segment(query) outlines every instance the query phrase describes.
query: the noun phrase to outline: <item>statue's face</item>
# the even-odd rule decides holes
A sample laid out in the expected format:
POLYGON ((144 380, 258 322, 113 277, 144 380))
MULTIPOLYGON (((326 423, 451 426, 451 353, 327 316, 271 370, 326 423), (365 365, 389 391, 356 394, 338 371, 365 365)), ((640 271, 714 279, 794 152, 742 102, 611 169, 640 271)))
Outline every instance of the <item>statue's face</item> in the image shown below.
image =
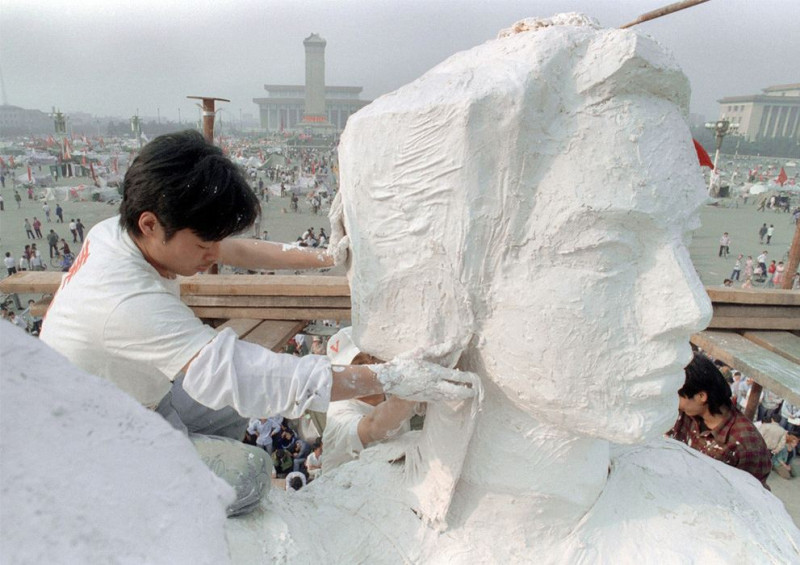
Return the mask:
POLYGON ((512 402, 539 419, 583 434, 628 443, 665 432, 677 414, 677 392, 684 380, 683 368, 691 359, 689 336, 707 326, 711 313, 710 302, 690 260, 687 244, 692 231, 698 227, 698 207, 704 194, 690 137, 677 108, 664 100, 656 110, 633 98, 612 100, 604 111, 582 115, 567 150, 557 155, 538 184, 524 234, 505 250, 494 250, 505 255, 493 278, 487 316, 481 325, 478 352, 488 375, 512 402), (618 148, 610 163, 605 157, 609 147, 618 148))

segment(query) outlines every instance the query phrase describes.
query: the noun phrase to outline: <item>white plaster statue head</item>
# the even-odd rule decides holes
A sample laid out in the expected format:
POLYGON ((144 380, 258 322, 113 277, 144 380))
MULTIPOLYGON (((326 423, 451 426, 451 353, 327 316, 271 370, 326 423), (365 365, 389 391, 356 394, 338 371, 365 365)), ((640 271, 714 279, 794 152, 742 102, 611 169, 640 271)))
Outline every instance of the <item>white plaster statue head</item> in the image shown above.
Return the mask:
POLYGON ((698 224, 697 209, 705 193, 685 116, 689 95, 688 82, 671 57, 653 40, 629 30, 602 30, 584 16, 570 14, 509 29, 498 39, 453 56, 410 84, 373 102, 350 119, 340 145, 341 189, 353 256, 350 278, 353 301, 354 339, 360 348, 385 359, 413 348, 453 340, 463 345, 462 364, 479 373, 493 390, 539 420, 581 434, 629 443, 664 432, 674 418, 684 365, 691 359, 688 336, 708 324, 711 305, 690 261, 686 240, 698 224))

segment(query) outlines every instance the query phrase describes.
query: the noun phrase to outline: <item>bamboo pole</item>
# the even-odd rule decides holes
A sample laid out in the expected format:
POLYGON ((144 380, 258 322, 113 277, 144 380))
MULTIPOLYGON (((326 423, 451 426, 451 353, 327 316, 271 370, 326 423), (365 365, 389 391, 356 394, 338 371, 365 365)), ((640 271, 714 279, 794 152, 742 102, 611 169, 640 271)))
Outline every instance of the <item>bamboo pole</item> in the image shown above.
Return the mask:
POLYGON ((796 227, 787 262, 784 272, 784 278, 781 289, 791 289, 795 274, 800 263, 800 220, 796 225, 796 227))
POLYGON ((621 29, 625 29, 641 23, 655 19, 706 2, 710 0, 685 0, 683 1, 674 3, 641 15, 634 21, 619 27, 621 29))

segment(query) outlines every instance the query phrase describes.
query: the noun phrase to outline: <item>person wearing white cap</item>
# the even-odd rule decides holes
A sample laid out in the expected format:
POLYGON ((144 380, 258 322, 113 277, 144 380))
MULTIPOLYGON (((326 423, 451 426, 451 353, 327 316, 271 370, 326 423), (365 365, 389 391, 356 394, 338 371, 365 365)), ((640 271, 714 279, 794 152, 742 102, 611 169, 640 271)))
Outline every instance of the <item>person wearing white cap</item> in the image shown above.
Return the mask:
MULTIPOLYGON (((360 452, 369 445, 395 436, 410 430, 409 420, 414 413, 416 403, 392 396, 388 398, 382 393, 334 402, 329 405, 326 424, 323 436, 322 471, 326 471, 357 458, 360 452)), ((359 350, 352 340, 352 327, 345 327, 329 339, 327 349, 328 356, 332 364, 357 365, 378 362, 375 358, 359 350)))

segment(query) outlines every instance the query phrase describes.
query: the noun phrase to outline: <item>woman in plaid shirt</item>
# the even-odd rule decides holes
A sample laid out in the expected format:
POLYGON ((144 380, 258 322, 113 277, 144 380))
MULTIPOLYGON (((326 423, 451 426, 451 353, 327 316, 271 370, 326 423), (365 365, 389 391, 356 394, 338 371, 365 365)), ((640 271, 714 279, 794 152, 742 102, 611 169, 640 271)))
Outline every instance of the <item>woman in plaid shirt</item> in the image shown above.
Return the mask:
POLYGON ((772 468, 771 454, 756 426, 731 404, 731 389, 720 372, 709 359, 701 354, 696 354, 691 362, 685 369, 686 378, 683 386, 679 391, 679 417, 667 435, 715 459, 752 474, 767 488, 766 481, 772 468))

